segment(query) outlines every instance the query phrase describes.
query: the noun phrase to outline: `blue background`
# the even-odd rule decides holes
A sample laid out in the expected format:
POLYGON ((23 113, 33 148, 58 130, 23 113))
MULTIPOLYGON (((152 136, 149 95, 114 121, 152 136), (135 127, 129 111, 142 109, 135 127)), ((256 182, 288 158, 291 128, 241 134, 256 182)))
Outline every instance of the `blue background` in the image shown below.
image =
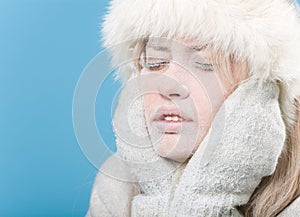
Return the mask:
MULTIPOLYGON (((82 153, 75 136, 72 124, 72 100, 75 87, 81 73, 90 60, 101 50, 99 26, 108 1, 102 0, 0 0, 0 129, 0 217, 17 217, 22 216, 31 217, 64 216, 84 216, 87 210, 92 186, 97 170, 82 153)), ((111 128, 110 117, 110 108, 100 105, 110 105, 114 93, 119 87, 119 83, 113 83, 112 78, 108 78, 103 87, 106 94, 100 94, 101 100, 97 100, 97 111, 103 118, 100 122, 97 118, 99 130, 105 133, 105 141, 115 151, 114 138, 111 128)))
MULTIPOLYGON (((75 87, 81 73, 90 60, 101 50, 99 25, 109 1, 101 0, 17 0, 0 0, 0 120, 0 217, 17 217, 22 216, 31 217, 64 216, 84 216, 87 210, 92 186, 97 170, 82 153, 75 136, 72 124, 72 103, 75 87)), ((101 94, 102 101, 97 103, 97 112, 103 113, 106 118, 98 127, 106 129, 106 141, 114 147, 114 138, 110 127, 110 108, 102 108, 100 103, 108 106, 114 91, 119 86, 109 78, 104 86, 108 94, 101 94)))

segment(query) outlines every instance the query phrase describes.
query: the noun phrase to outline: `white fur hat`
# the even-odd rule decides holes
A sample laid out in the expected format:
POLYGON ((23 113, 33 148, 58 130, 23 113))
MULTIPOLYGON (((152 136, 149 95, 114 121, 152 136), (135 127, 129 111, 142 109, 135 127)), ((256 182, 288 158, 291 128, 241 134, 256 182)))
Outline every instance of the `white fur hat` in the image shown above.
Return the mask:
MULTIPOLYGON (((112 65, 118 66, 133 59, 132 43, 145 37, 177 37, 198 39, 200 43, 209 43, 226 54, 230 53, 240 60, 246 60, 249 65, 251 75, 261 81, 269 80, 278 81, 280 92, 279 100, 283 119, 289 131, 294 123, 296 116, 294 101, 300 94, 300 15, 298 3, 290 0, 223 0, 112 0, 102 24, 103 44, 112 54, 112 65)), ((132 64, 120 68, 118 76, 125 81, 131 76, 135 69, 132 64)))

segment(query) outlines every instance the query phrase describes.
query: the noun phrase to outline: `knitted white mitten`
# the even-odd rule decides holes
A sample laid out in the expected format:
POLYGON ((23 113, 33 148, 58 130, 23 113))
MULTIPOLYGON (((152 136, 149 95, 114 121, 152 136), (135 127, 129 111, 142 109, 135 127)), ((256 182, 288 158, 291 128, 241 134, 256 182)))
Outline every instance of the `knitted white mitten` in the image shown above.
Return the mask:
POLYGON ((114 114, 113 123, 114 131, 116 136, 117 150, 116 155, 120 157, 129 167, 135 182, 138 182, 143 193, 134 197, 131 206, 131 216, 158 216, 160 217, 167 216, 172 190, 172 183, 176 181, 176 178, 180 172, 177 168, 181 165, 180 164, 170 160, 161 157, 154 151, 146 126, 143 104, 142 95, 140 91, 138 78, 133 78, 128 81, 120 94, 118 105, 114 114))
POLYGON ((221 107, 216 115, 207 135, 200 145, 198 149, 187 165, 180 179, 178 187, 175 191, 173 200, 169 211, 171 216, 209 217, 230 216, 241 216, 235 208, 235 206, 247 203, 250 197, 264 176, 271 175, 275 170, 278 158, 284 146, 285 136, 285 126, 281 116, 278 100, 279 90, 278 86, 274 83, 269 82, 259 86, 257 81, 249 80, 240 85, 227 99, 221 107))

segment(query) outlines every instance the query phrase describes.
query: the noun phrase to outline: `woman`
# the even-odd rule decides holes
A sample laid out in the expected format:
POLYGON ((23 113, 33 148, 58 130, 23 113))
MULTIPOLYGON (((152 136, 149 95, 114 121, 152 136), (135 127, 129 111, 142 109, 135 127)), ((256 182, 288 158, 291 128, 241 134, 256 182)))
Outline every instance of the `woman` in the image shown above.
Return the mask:
POLYGON ((94 185, 88 216, 269 216, 300 216, 300 128, 299 104, 300 86, 300 19, 296 3, 286 0, 237 1, 175 0, 138 1, 128 0, 113 0, 103 25, 104 45, 111 51, 114 65, 119 67, 118 76, 124 81, 125 87, 121 94, 119 104, 114 117, 114 129, 117 140, 118 152, 104 163, 94 185))

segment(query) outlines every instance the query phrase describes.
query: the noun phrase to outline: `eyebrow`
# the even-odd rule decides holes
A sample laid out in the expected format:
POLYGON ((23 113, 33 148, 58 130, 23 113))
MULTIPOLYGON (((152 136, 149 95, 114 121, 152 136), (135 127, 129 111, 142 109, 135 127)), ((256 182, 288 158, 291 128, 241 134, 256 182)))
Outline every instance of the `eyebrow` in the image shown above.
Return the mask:
POLYGON ((198 51, 198 52, 206 48, 207 47, 207 43, 206 45, 197 45, 192 47, 192 49, 198 51))
MULTIPOLYGON (((155 44, 148 43, 146 47, 149 48, 153 48, 154 50, 161 51, 169 51, 171 50, 167 47, 155 44)), ((194 50, 198 52, 206 48, 207 47, 207 43, 206 45, 195 45, 191 47, 194 50)), ((187 49, 190 49, 188 46, 187 49)))
POLYGON ((146 47, 149 48, 153 48, 154 50, 163 51, 169 51, 171 50, 167 47, 162 46, 160 45, 148 43, 146 47))

